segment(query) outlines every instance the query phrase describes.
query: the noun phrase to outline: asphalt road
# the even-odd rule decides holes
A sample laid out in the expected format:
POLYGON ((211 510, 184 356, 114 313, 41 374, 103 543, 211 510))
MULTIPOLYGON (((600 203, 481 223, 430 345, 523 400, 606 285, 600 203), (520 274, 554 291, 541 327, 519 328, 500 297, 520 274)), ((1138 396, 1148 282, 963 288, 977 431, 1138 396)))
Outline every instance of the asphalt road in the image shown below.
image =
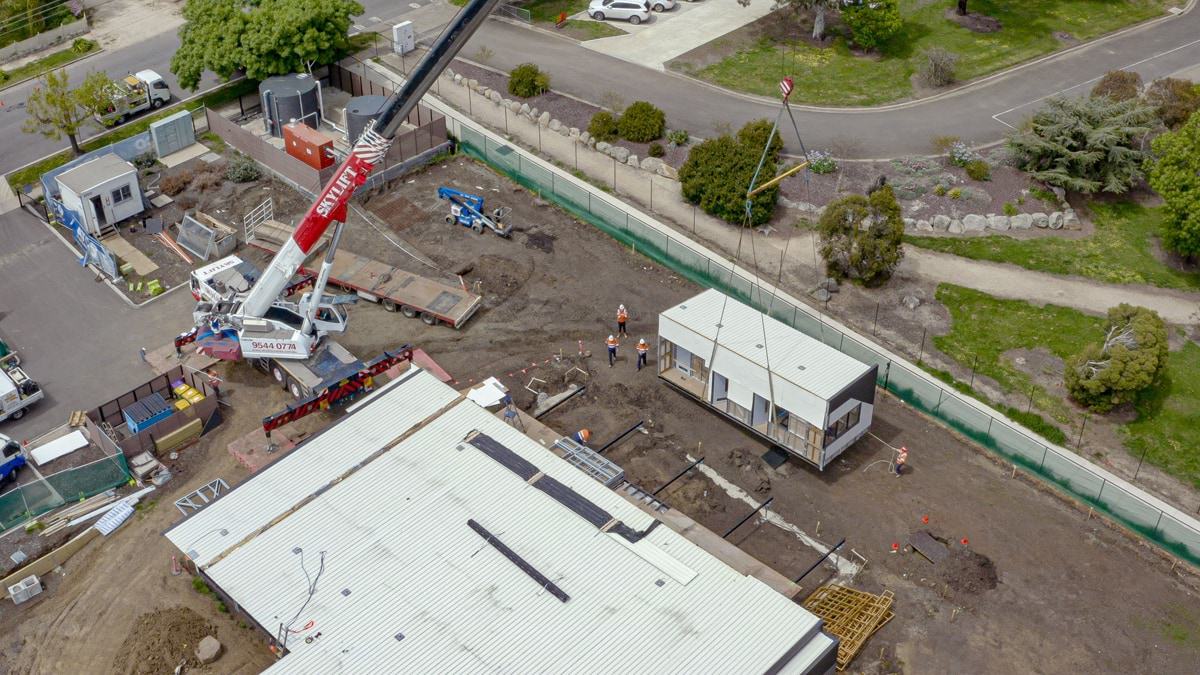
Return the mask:
POLYGON ((186 290, 177 291, 136 310, 122 301, 110 288, 96 281, 94 272, 77 264, 78 255, 69 251, 47 227, 20 209, 0 216, 0 334, 20 354, 23 370, 43 386, 47 398, 35 404, 21 420, 0 422, 0 432, 21 440, 34 437, 66 422, 71 411, 91 408, 151 378, 154 372, 140 359, 139 347, 155 350, 189 327, 193 299, 186 290))

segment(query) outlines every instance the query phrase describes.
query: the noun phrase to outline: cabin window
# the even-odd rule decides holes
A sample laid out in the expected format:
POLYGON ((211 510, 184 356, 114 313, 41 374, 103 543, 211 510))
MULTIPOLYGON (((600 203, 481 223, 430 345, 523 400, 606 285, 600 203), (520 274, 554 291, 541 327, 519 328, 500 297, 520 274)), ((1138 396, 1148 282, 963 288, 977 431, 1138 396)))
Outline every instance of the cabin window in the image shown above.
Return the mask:
POLYGON ((122 202, 131 198, 131 190, 129 185, 125 185, 118 189, 112 191, 112 200, 114 205, 122 202))

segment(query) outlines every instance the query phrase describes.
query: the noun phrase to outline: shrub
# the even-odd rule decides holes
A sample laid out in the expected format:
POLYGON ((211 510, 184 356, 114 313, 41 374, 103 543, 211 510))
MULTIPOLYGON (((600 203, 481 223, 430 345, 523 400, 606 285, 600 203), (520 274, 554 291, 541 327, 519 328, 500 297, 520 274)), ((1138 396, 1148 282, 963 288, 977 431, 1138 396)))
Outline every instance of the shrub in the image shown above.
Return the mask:
POLYGON ((138 155, 133 158, 132 162, 137 169, 148 169, 153 167, 157 162, 157 157, 153 151, 149 151, 138 155))
POLYGON ((810 170, 819 175, 830 174, 837 170, 837 165, 831 153, 827 151, 814 150, 809 155, 810 170))
POLYGON ((918 72, 918 80, 927 87, 941 87, 949 85, 956 81, 955 69, 959 58, 958 55, 940 48, 923 49, 922 54, 925 58, 918 72))
POLYGON ((1058 205, 1058 197, 1051 191, 1038 188, 1031 188, 1029 192, 1031 196, 1050 205, 1058 205))
POLYGON ((588 131, 589 135, 598 141, 609 142, 616 140, 618 133, 618 123, 611 113, 605 111, 601 111, 594 114, 589 124, 588 131))
POLYGON ((897 0, 874 0, 860 4, 844 7, 841 11, 842 21, 850 28, 854 43, 865 49, 876 49, 893 36, 902 26, 902 21, 897 0))
POLYGON ((886 185, 867 196, 854 194, 835 200, 829 204, 818 222, 818 231, 821 237, 820 252, 826 264, 826 271, 830 276, 840 279, 850 278, 858 280, 867 286, 876 286, 887 281, 903 257, 903 222, 900 209, 891 186, 886 185), (871 223, 864 229, 863 222, 871 223))
POLYGON ((257 162, 249 157, 238 154, 229 163, 225 172, 225 178, 236 183, 244 183, 256 181, 261 177, 261 170, 257 162))
POLYGON ((671 146, 676 147, 686 145, 689 140, 689 133, 685 130, 668 130, 666 133, 666 138, 671 146))
POLYGON ((962 189, 958 188, 952 188, 948 193, 949 198, 956 200, 962 197, 963 193, 962 189))
POLYGON ((981 159, 965 142, 957 141, 950 146, 949 156, 951 163, 956 166, 965 168, 968 164, 981 159))
POLYGON ((194 175, 192 182, 192 188, 201 192, 220 186, 224 182, 225 176, 225 167, 215 167, 211 166, 206 170, 198 172, 194 175))
POLYGON ((1099 81, 1091 91, 1090 96, 1095 97, 1103 96, 1115 101, 1121 101, 1136 98, 1141 94, 1143 84, 1141 76, 1135 72, 1120 70, 1113 70, 1106 73, 1099 81))
POLYGON ((959 137, 950 135, 936 135, 931 138, 931 145, 938 154, 948 154, 953 146, 961 141, 959 137))
POLYGON ((528 62, 517 66, 511 71, 508 86, 509 93, 520 98, 529 98, 544 93, 550 88, 550 76, 542 71, 534 64, 528 62))
POLYGON ((940 196, 944 196, 948 193, 944 185, 939 184, 935 186, 934 191, 935 195, 940 196))
POLYGON ((665 113, 646 101, 637 101, 630 105, 621 115, 618 121, 618 132, 621 137, 633 142, 648 142, 661 138, 665 129, 665 113))
POLYGON ((1200 113, 1196 113, 1178 130, 1162 134, 1152 142, 1152 149, 1157 158, 1149 173, 1149 185, 1166 201, 1163 209, 1165 217, 1160 234, 1164 247, 1183 256, 1193 258, 1200 256, 1200 174, 1196 171, 1200 163, 1200 113))
POLYGON ((1003 210, 1006 216, 1010 216, 1009 217, 1017 215, 1018 211, 1017 207, 1011 203, 1007 202, 1003 206, 1003 210))
POLYGON ((191 182, 193 178, 193 172, 186 170, 163 176, 159 184, 159 188, 164 195, 170 196, 174 196, 184 191, 191 182))
POLYGON ((74 53, 83 54, 90 52, 97 47, 97 43, 91 40, 84 38, 77 38, 73 41, 71 49, 74 53))
POLYGON ((1132 401, 1138 392, 1154 384, 1167 359, 1168 347, 1165 324, 1157 313, 1146 308, 1133 306, 1124 303, 1110 309, 1105 323, 1103 343, 1089 345, 1067 364, 1064 374, 1065 385, 1071 398, 1097 412, 1103 413, 1122 403, 1132 401))
POLYGON ((985 181, 990 179, 990 174, 991 168, 984 160, 975 160, 968 163, 965 168, 966 172, 971 179, 978 181, 985 181))
POLYGON ((1190 81, 1176 78, 1162 78, 1152 82, 1146 93, 1146 101, 1156 107, 1159 119, 1171 130, 1175 130, 1187 122, 1190 116, 1200 108, 1200 88, 1194 86, 1190 81))
POLYGON ((665 155, 665 147, 660 143, 654 142, 649 145, 647 153, 651 157, 660 158, 665 155))
MULTIPOLYGON (((737 225, 758 225, 769 221, 773 214, 778 194, 778 185, 768 189, 752 197, 749 224, 745 214, 746 195, 772 126, 768 120, 758 120, 743 127, 735 138, 726 134, 701 142, 693 147, 680 170, 681 191, 684 198, 710 214, 737 225)), ((760 175, 770 177, 775 175, 782 142, 777 135, 771 142, 760 175)))
POLYGON ((192 586, 194 591, 206 595, 211 595, 212 593, 210 588, 200 576, 194 576, 192 579, 192 586))
POLYGON ((489 64, 494 56, 494 52, 485 43, 477 49, 474 55, 474 59, 480 63, 487 65, 489 64))

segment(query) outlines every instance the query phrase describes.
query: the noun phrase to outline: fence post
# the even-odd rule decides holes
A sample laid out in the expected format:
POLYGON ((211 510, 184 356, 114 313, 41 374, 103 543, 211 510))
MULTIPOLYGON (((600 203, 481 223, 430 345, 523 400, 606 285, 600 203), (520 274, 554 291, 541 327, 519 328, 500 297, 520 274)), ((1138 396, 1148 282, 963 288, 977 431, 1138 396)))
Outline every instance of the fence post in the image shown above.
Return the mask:
POLYGON ((989 424, 985 436, 989 441, 992 440, 991 433, 992 426, 995 420, 995 418, 989 415, 989 424))
POLYGON ((1153 534, 1157 535, 1158 533, 1162 518, 1163 518, 1164 512, 1160 510, 1160 516, 1158 520, 1153 531, 1153 534))
POLYGON ((1045 459, 1048 455, 1048 446, 1044 446, 1044 451, 1043 458, 1039 466, 1039 470, 1044 470, 1045 459))
POLYGON ((1106 479, 1102 479, 1102 484, 1099 490, 1096 498, 1098 501, 1102 498, 1103 490, 1107 483, 1106 479))
POLYGON ((942 403, 945 392, 943 389, 939 388, 939 399, 932 412, 936 415, 940 408, 941 403, 942 403))

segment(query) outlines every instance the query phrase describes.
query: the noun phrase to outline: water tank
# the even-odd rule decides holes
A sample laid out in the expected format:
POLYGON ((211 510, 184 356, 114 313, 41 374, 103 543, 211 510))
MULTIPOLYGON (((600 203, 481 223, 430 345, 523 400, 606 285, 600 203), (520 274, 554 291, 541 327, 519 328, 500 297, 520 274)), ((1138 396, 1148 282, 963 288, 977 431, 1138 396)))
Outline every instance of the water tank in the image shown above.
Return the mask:
POLYGON ((347 142, 352 145, 357 141, 368 122, 378 117, 387 101, 387 97, 379 96, 361 96, 350 99, 347 103, 345 110, 345 121, 348 132, 347 142))
POLYGON ((283 125, 294 121, 303 123, 315 129, 318 128, 322 116, 319 105, 318 84, 314 78, 302 73, 268 78, 260 84, 259 89, 267 132, 276 137, 282 137, 283 125))

